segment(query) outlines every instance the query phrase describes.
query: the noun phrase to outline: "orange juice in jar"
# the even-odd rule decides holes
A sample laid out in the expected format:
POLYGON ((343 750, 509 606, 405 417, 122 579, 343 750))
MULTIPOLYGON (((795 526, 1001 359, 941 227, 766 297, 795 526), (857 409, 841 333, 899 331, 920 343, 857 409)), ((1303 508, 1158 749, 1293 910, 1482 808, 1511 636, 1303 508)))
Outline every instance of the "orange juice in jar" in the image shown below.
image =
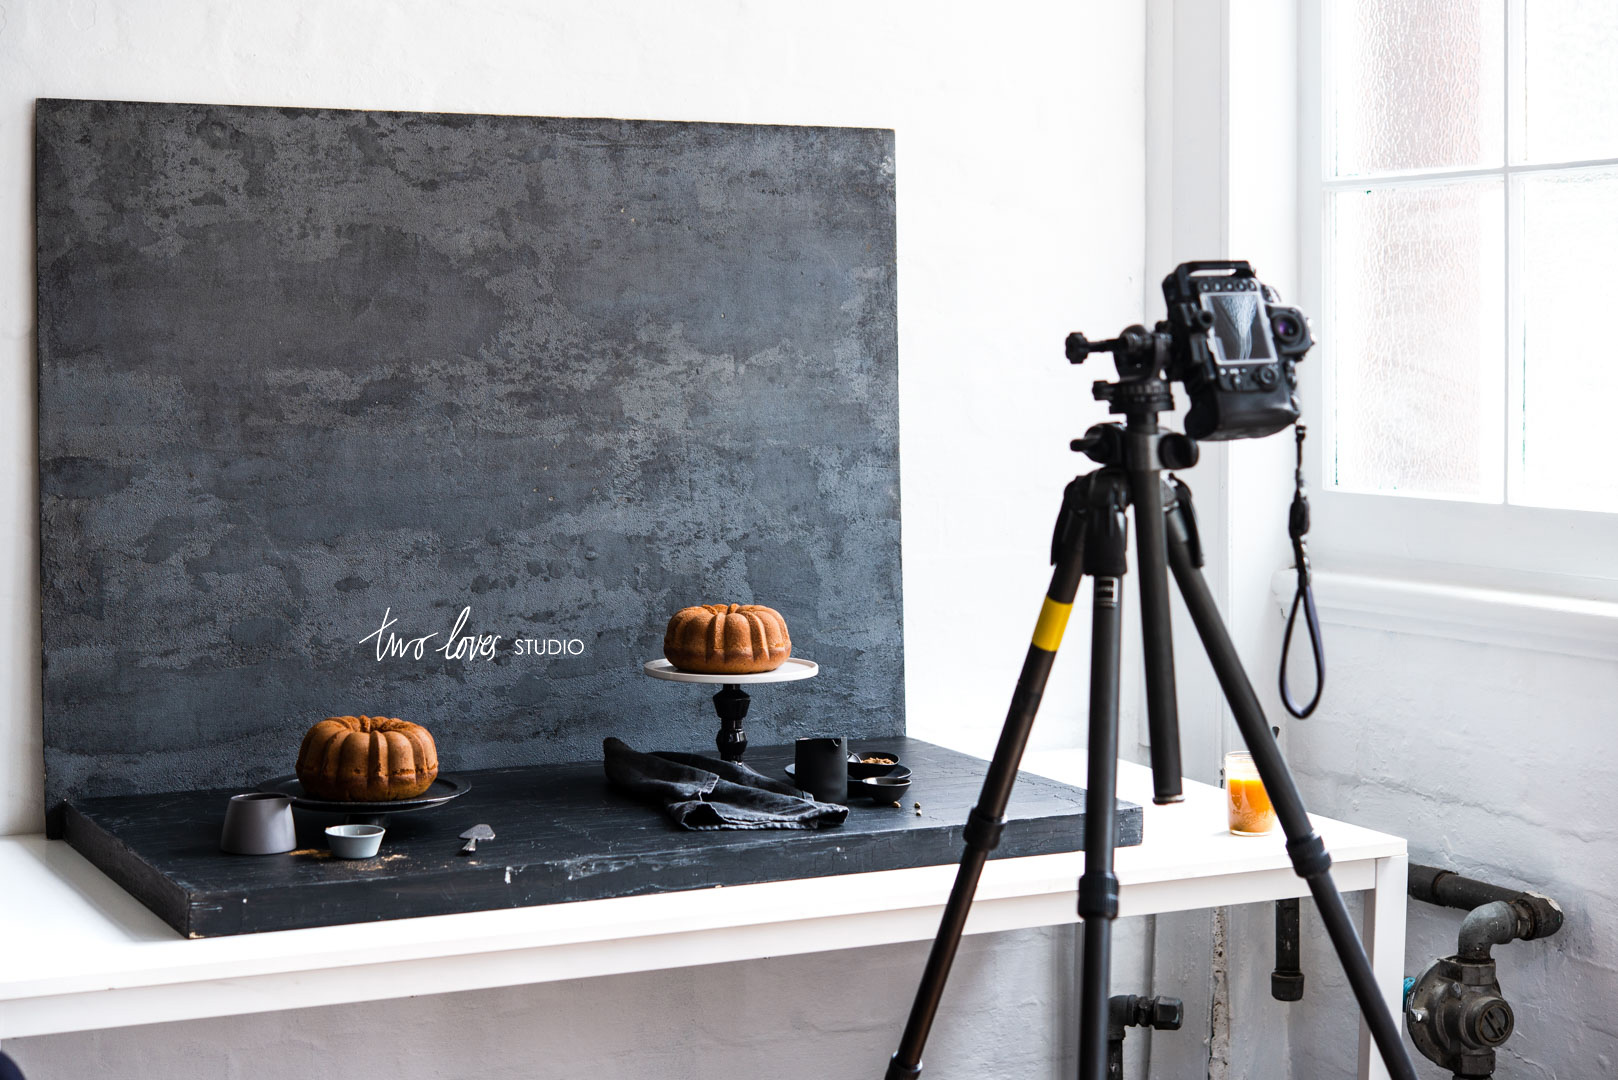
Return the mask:
POLYGON ((1227 791, 1229 830, 1233 835, 1254 836, 1269 833, 1276 827, 1277 821, 1273 806, 1260 778, 1250 752, 1229 752, 1225 757, 1225 776, 1227 791))

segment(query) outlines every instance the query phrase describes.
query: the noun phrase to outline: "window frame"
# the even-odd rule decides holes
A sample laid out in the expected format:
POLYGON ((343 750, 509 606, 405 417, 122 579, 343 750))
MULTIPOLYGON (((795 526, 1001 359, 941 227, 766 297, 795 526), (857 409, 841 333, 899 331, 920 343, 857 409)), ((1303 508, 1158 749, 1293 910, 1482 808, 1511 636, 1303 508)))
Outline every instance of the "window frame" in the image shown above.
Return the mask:
POLYGON ((1513 134, 1512 96, 1520 46, 1511 26, 1523 16, 1522 0, 1505 0, 1504 164, 1500 168, 1422 171, 1390 176, 1336 180, 1330 175, 1330 106, 1325 89, 1331 85, 1329 29, 1333 7, 1344 0, 1300 4, 1298 184, 1300 303, 1311 316, 1318 345, 1300 367, 1300 394, 1309 435, 1305 455, 1315 521, 1309 540, 1317 565, 1359 573, 1618 601, 1618 513, 1538 507, 1507 502, 1518 467, 1512 462, 1514 440, 1504 435, 1513 406, 1521 400, 1511 372, 1522 360, 1517 258, 1511 247, 1519 205, 1510 192, 1513 176, 1611 163, 1606 160, 1548 165, 1513 164, 1510 158, 1513 134), (1337 361, 1327 278, 1331 245, 1329 192, 1370 182, 1380 185, 1499 175, 1505 188, 1504 334, 1501 363, 1505 468, 1501 503, 1488 503, 1438 497, 1339 490, 1330 483, 1330 453, 1335 438, 1328 398, 1337 361))

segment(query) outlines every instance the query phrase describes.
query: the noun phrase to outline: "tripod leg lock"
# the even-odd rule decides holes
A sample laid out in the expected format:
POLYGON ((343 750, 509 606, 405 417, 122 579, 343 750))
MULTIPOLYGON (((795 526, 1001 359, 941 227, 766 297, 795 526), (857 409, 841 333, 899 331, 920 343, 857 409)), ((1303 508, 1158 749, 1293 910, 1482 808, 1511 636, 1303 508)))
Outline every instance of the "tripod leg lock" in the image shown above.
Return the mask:
POLYGON ((898 1059, 897 1051, 891 1058, 885 1076, 885 1080, 911 1080, 920 1076, 923 1067, 920 1062, 912 1066, 903 1065, 898 1059))
POLYGON ((1308 879, 1317 877, 1326 873, 1331 865, 1331 859, 1322 839, 1316 833, 1312 833, 1287 842, 1286 848, 1298 876, 1308 879))
POLYGON ((1119 908, 1119 883, 1116 875, 1109 871, 1098 873, 1086 873, 1081 876, 1078 886, 1078 913, 1083 919, 1101 918, 1109 920, 1116 919, 1119 908))
POLYGON ((974 806, 970 812, 963 830, 963 840, 969 848, 986 852, 994 850, 999 844, 1005 823, 1003 818, 993 817, 985 813, 978 807, 974 806))

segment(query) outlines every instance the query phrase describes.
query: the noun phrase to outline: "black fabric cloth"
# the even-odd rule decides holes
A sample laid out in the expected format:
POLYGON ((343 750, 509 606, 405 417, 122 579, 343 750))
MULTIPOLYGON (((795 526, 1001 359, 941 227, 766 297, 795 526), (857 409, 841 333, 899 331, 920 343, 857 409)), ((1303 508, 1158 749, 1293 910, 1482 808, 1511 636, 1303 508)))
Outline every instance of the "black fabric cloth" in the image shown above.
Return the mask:
POLYGON ((738 829, 810 829, 840 825, 849 813, 847 806, 817 802, 810 795, 782 781, 773 780, 740 763, 684 753, 642 753, 617 739, 609 737, 603 743, 605 773, 612 786, 643 802, 657 805, 680 827, 695 831, 738 829))

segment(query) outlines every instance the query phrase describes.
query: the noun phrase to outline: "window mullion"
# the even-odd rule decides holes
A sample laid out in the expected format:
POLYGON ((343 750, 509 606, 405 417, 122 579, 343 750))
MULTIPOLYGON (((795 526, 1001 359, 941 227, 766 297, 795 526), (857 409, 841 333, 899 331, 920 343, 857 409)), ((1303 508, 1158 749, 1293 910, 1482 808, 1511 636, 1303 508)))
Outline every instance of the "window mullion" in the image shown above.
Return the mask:
POLYGON ((1518 300, 1520 285, 1518 258, 1521 247, 1517 233, 1518 212, 1517 181, 1510 171, 1515 159, 1514 133, 1516 72, 1522 41, 1516 30, 1521 23, 1521 0, 1506 0, 1502 14, 1505 21, 1502 54, 1504 66, 1502 87, 1503 163, 1506 171, 1503 177, 1503 330, 1505 335, 1501 353, 1504 414, 1502 418, 1502 503, 1511 504, 1519 484, 1523 455, 1521 417, 1525 414, 1523 396, 1526 390, 1521 349, 1521 307, 1518 300))

